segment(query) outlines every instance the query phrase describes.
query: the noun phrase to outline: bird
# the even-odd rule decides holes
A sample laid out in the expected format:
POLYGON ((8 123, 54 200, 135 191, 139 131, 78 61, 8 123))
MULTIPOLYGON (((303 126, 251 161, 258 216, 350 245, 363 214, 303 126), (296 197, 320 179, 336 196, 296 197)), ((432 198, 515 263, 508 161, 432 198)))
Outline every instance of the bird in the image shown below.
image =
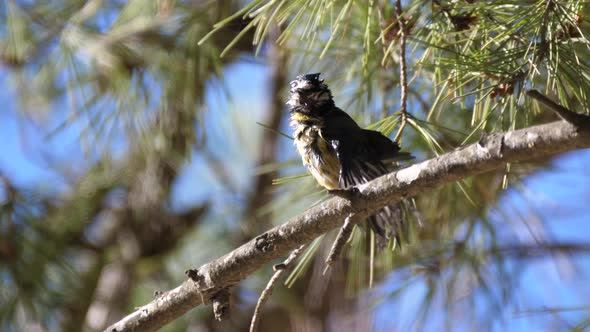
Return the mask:
MULTIPOLYGON (((298 75, 290 84, 290 97, 286 104, 290 106, 290 124, 294 131, 294 144, 305 166, 319 185, 331 192, 348 190, 390 172, 395 162, 414 158, 410 153, 401 151, 400 146, 380 132, 361 128, 351 116, 336 106, 331 92, 324 80, 320 80, 320 73, 298 75)), ((381 243, 395 237, 397 241, 402 230, 403 214, 400 204, 396 204, 385 207, 369 218, 369 226, 377 235, 381 243)))

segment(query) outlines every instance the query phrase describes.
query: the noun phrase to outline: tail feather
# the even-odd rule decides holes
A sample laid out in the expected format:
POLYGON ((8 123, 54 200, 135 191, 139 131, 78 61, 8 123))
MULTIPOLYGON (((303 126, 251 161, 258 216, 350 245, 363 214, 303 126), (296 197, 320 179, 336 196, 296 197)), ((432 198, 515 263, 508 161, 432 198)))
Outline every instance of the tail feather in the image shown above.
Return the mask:
POLYGON ((400 237, 404 232, 404 212, 401 203, 387 206, 369 218, 369 226, 375 233, 379 235, 377 238, 380 245, 384 245, 390 239, 395 238, 399 244, 400 237))

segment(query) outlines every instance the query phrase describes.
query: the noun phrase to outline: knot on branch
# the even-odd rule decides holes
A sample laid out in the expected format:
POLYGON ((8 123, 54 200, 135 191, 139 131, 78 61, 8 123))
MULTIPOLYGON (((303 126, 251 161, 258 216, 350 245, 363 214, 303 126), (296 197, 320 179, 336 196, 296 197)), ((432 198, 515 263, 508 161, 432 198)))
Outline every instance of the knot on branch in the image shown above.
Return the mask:
POLYGON ((268 252, 273 250, 275 246, 274 242, 274 238, 268 233, 264 233, 256 238, 255 241, 255 248, 259 251, 264 252, 268 252))
POLYGON ((225 288, 212 296, 211 300, 213 304, 213 310, 216 321, 221 321, 225 319, 229 316, 230 310, 230 295, 229 288, 225 288))
POLYGON ((197 288, 201 294, 201 299, 203 303, 206 303, 204 298, 203 297, 203 293, 208 291, 214 288, 214 285, 211 285, 211 283, 206 281, 206 273, 207 275, 208 271, 206 268, 204 273, 199 270, 201 269, 190 269, 186 271, 185 270, 185 274, 195 283, 197 288))
POLYGON ((285 263, 280 263, 273 266, 273 271, 277 272, 278 271, 285 270, 287 266, 286 265, 285 263))
POLYGON ((504 142, 504 135, 492 134, 490 135, 483 135, 477 143, 477 147, 483 151, 487 155, 491 157, 498 158, 503 158, 504 142))
POLYGON ((203 275, 200 274, 198 269, 190 269, 185 271, 185 275, 194 281, 194 282, 199 283, 203 280, 203 275))

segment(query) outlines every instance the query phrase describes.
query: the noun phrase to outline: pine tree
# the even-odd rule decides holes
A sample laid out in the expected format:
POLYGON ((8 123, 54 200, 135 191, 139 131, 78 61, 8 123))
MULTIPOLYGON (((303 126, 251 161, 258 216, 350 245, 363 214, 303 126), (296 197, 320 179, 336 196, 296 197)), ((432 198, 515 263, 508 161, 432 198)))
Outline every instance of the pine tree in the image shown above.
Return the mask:
MULTIPOLYGON (((100 331, 172 288, 186 281, 183 271, 214 260, 294 216, 306 214, 308 208, 330 199, 303 170, 292 146, 285 105, 289 80, 302 73, 321 72, 339 105, 365 127, 380 131, 416 155, 416 163, 476 144, 485 144, 495 133, 509 132, 558 119, 526 92, 534 89, 571 111, 588 114, 590 89, 588 5, 583 1, 476 1, 384 1, 254 0, 246 2, 220 1, 70 1, 42 2, 7 1, 1 5, 0 64, 10 103, 5 118, 18 122, 21 136, 5 143, 21 142, 25 152, 46 172, 29 182, 18 156, 0 159, 0 325, 0 330, 100 331), (252 102, 247 91, 254 86, 264 90, 263 99, 252 102), (190 204, 182 203, 188 193, 194 196, 190 204)), ((533 179, 557 174, 552 153, 524 163, 504 163, 501 169, 467 177, 411 198, 407 204, 407 233, 383 249, 363 227, 356 227, 337 262, 324 274, 325 258, 337 232, 328 232, 305 246, 289 266, 293 270, 274 286, 275 293, 261 311, 259 330, 474 330, 515 329, 517 316, 527 328, 552 326, 560 330, 582 331, 590 324, 587 295, 566 283, 567 301, 546 300, 555 280, 548 275, 530 276, 542 270, 534 262, 554 263, 562 275, 576 267, 572 279, 583 284, 587 270, 582 257, 590 250, 584 235, 581 242, 560 235, 562 215, 542 215, 560 208, 534 211, 544 203, 541 191, 551 187, 528 188, 533 179), (583 303, 572 309, 561 304, 583 303)), ((181 317, 173 313, 168 330, 242 331, 248 329, 258 294, 273 273, 267 264, 246 281, 232 284, 229 318, 217 323, 208 307, 181 317)), ((573 186, 562 189, 574 209, 584 210, 585 203, 573 186)), ((587 160, 587 153, 575 151, 570 159, 587 160)), ((578 183, 586 182, 580 169, 578 183)))

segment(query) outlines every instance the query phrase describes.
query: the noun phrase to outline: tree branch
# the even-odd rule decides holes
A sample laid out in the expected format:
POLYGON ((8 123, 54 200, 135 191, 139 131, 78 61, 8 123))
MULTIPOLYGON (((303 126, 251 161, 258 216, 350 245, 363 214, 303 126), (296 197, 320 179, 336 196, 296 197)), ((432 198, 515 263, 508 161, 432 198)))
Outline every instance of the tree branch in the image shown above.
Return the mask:
POLYGON ((347 217, 346 218, 344 224, 341 228, 330 250, 328 257, 325 262, 326 266, 323 273, 325 275, 328 270, 339 258, 343 248, 346 243, 350 238, 355 225, 359 219, 352 215, 347 217), (354 217, 355 221, 352 221, 354 217))
POLYGON ((577 113, 570 110, 556 103, 536 90, 528 90, 526 94, 530 97, 536 100, 547 107, 556 114, 564 120, 573 124, 580 128, 586 130, 590 130, 590 116, 586 114, 577 113))
POLYGON ((508 132, 491 134, 483 138, 478 142, 437 157, 380 177, 359 187, 360 192, 355 201, 360 200, 363 204, 353 204, 348 200, 338 197, 331 198, 299 215, 259 236, 224 256, 188 272, 191 278, 176 288, 166 293, 109 327, 106 331, 153 331, 165 325, 198 305, 210 303, 213 296, 220 291, 241 281, 261 267, 283 256, 301 245, 309 242, 318 236, 341 226, 347 216, 353 213, 361 217, 370 215, 385 206, 399 202, 401 199, 421 194, 463 178, 502 168, 507 162, 514 163, 539 158, 544 158, 563 152, 590 147, 590 133, 564 121, 560 121, 508 132))

